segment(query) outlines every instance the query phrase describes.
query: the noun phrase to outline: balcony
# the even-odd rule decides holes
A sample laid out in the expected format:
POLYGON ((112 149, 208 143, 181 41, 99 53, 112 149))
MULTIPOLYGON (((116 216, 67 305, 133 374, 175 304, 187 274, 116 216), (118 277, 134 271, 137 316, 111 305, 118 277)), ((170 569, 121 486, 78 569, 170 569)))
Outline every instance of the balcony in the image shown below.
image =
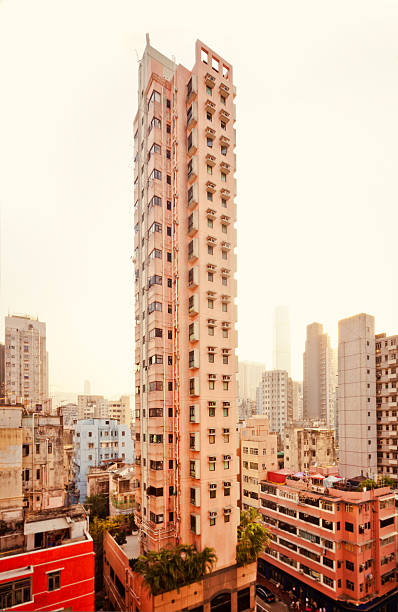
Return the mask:
POLYGON ((212 138, 210 139, 214 140, 216 136, 216 131, 208 126, 207 126, 205 130, 205 136, 208 138, 212 138))
POLYGON ((221 248, 224 250, 229 251, 231 248, 231 244, 229 242, 223 241, 221 244, 221 248))
POLYGON ((188 185, 191 185, 196 179, 198 175, 198 159, 196 155, 194 155, 188 164, 187 179, 188 177, 188 185))
POLYGON ((230 119, 231 118, 230 113, 223 109, 221 109, 220 112, 220 119, 225 122, 227 123, 230 119))
POLYGON ((187 141, 187 153, 189 157, 191 157, 196 153, 197 149, 197 130, 198 129, 194 128, 189 135, 187 141))
POLYGON ((198 230, 198 212, 199 211, 195 210, 189 215, 188 220, 188 235, 191 236, 197 232, 198 230))
POLYGON ((223 145, 227 147, 229 147, 231 143, 230 138, 226 136, 222 135, 220 137, 220 141, 221 145, 223 145))
POLYGON ((215 237, 208 235, 207 238, 207 243, 210 245, 215 246, 217 243, 217 239, 215 237))
POLYGON ((206 216, 209 218, 214 220, 216 217, 216 211, 214 209, 208 208, 206 212, 206 216))
POLYGON ((192 342, 197 342, 199 339, 199 326, 197 321, 195 321, 189 325, 189 341, 192 342))
POLYGON ((225 162, 221 162, 220 165, 221 170, 225 173, 230 173, 231 169, 231 165, 225 162))
POLYGON ((223 199, 229 199, 231 196, 230 190, 223 188, 221 190, 221 195, 223 199))
POLYGON ((205 159, 206 159, 207 166, 208 165, 214 167, 216 163, 216 157, 210 154, 207 154, 205 159))
POLYGON ((192 102, 192 104, 188 112, 187 117, 187 128, 191 129, 191 128, 196 126, 197 122, 197 104, 196 102, 192 102))
POLYGON ((205 105, 205 110, 210 113, 213 114, 215 113, 216 109, 216 104, 210 100, 208 99, 207 98, 205 105))
POLYGON ((188 190, 188 208, 192 208, 198 204, 198 187, 197 183, 194 183, 188 190))
POLYGON ((230 217, 226 215, 222 215, 221 217, 221 221, 224 223, 229 224, 230 222, 230 217))
POLYGON ((189 314, 192 318, 192 316, 196 316, 199 312, 199 297, 197 293, 195 293, 189 297, 189 314))
POLYGON ((211 181, 207 181, 206 184, 206 189, 208 192, 215 193, 216 189, 216 185, 212 182, 211 181))
POLYGON ((205 78, 205 82, 208 87, 213 88, 214 88, 216 80, 214 76, 212 74, 208 73, 206 73, 205 78))
POLYGON ((188 260, 191 262, 196 260, 199 256, 199 247, 198 238, 193 238, 189 244, 188 247, 188 260))
POLYGON ((225 97, 228 97, 230 93, 230 89, 228 86, 223 83, 221 83, 219 87, 220 94, 225 97))

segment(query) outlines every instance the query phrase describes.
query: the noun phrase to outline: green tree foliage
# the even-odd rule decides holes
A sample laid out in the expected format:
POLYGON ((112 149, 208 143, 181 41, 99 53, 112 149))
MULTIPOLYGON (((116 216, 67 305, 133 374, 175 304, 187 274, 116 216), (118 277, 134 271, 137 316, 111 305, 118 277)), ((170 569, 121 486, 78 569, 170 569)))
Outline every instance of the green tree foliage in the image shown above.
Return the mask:
POLYGON ((105 519, 109 514, 109 499, 107 495, 101 494, 98 494, 87 497, 84 503, 84 507, 90 512, 90 518, 97 517, 101 519, 105 519))
POLYGON ((263 524, 260 513, 255 508, 250 508, 250 510, 241 512, 240 519, 240 524, 238 527, 238 539, 236 556, 238 565, 246 565, 255 561, 263 550, 269 546, 270 538, 270 532, 263 524))
POLYGON ((103 539, 106 532, 110 533, 118 544, 121 545, 126 542, 127 528, 125 517, 121 516, 109 517, 102 519, 95 516, 90 522, 89 531, 93 541, 93 546, 95 554, 95 588, 96 592, 100 591, 103 586, 103 539))
POLYGON ((365 487, 367 489, 365 490, 369 490, 377 488, 378 485, 377 484, 374 480, 370 479, 365 479, 358 485, 357 490, 362 492, 365 487))
POLYGON ((211 572, 216 562, 217 558, 214 549, 206 547, 200 552, 195 545, 178 545, 173 547, 161 549, 159 552, 151 551, 135 559, 130 559, 130 566, 133 571, 139 573, 143 578, 151 594, 154 595, 173 590, 198 581, 202 579, 204 575, 211 572))

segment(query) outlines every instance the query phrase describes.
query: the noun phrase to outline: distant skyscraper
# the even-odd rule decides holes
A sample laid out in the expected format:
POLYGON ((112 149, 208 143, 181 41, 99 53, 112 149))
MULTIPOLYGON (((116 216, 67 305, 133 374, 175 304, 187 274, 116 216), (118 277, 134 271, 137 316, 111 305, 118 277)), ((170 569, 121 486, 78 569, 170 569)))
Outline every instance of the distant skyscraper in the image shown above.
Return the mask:
POLYGON ((322 421, 330 427, 334 427, 334 418, 333 409, 334 405, 333 394, 336 387, 336 366, 335 353, 330 345, 330 340, 329 335, 323 332, 323 326, 319 323, 313 323, 307 326, 307 335, 303 357, 303 418, 306 420, 317 420, 322 421))
POLYGON ((291 360, 290 337, 290 323, 289 310, 287 306, 279 306, 275 308, 274 317, 274 328, 273 341, 274 345, 273 352, 273 369, 278 370, 284 370, 288 372, 289 376, 291 375, 291 360))
POLYGON ((243 361, 239 361, 238 366, 238 396, 241 401, 249 399, 249 400, 256 401, 256 391, 261 382, 261 377, 266 368, 265 364, 255 362, 243 361))
POLYGON ((84 395, 91 395, 91 384, 89 380, 85 380, 84 383, 84 395))
POLYGON ((1 343, 0 344, 0 400, 5 397, 5 345, 1 343))
MULTIPOLYGON (((342 477, 350 478, 361 475, 373 478, 377 477, 377 429, 378 425, 376 409, 376 378, 374 317, 363 313, 338 322, 338 414, 339 436, 339 471, 342 477)), ((396 422, 396 417, 391 420, 396 422)))
POLYGON ((18 402, 23 403, 29 408, 34 408, 39 404, 43 406, 48 400, 49 396, 48 379, 48 355, 46 349, 46 324, 28 316, 6 316, 5 321, 5 393, 9 402, 13 404, 18 402))

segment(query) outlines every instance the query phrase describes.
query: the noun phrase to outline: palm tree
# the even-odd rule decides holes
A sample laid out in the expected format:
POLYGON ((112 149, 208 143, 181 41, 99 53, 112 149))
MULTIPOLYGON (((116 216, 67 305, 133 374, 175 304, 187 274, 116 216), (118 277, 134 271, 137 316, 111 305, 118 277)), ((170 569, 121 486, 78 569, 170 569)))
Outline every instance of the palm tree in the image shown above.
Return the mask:
POLYGON ((270 537, 270 533, 263 523, 260 514, 255 508, 251 508, 247 511, 241 512, 241 519, 238 528, 237 561, 238 565, 245 565, 256 560, 262 551, 269 546, 270 537))
POLYGON ((154 595, 173 590, 198 581, 207 573, 211 572, 216 562, 217 558, 215 552, 212 548, 206 547, 200 552, 197 550, 196 545, 185 545, 181 544, 173 547, 161 549, 159 552, 151 551, 135 559, 130 559, 130 566, 132 570, 142 575, 144 581, 147 585, 151 594, 154 595))

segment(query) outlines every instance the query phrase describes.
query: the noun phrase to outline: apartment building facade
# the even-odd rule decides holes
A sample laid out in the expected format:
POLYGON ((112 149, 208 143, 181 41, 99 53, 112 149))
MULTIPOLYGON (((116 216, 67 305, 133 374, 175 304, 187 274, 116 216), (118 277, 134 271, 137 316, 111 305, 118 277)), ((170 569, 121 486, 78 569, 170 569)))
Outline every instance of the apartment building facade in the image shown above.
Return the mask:
POLYGON ((268 479, 261 482, 261 511, 265 522, 271 531, 270 549, 263 553, 259 562, 260 572, 279 581, 287 589, 295 588, 296 593, 315 601, 318 607, 325 606, 328 611, 334 612, 354 609, 358 607, 362 610, 395 611, 397 599, 396 553, 396 517, 394 492, 388 487, 361 492, 345 483, 338 488, 328 488, 308 482, 298 481, 282 475, 268 474, 268 479))
POLYGON ((257 413, 266 417, 269 421, 270 431, 279 433, 283 440, 285 425, 292 420, 293 414, 293 383, 287 372, 281 369, 263 372, 260 389, 257 395, 258 404, 257 407, 257 413))
POLYGON ((285 427, 284 454, 284 468, 300 472, 314 468, 331 466, 336 464, 336 450, 334 430, 321 427, 300 427, 293 423, 285 427))
POLYGON ((120 425, 116 420, 104 419, 88 419, 77 422, 74 432, 74 452, 75 482, 76 488, 80 493, 79 501, 83 503, 87 496, 87 477, 90 467, 94 467, 103 464, 109 463, 113 460, 120 459, 124 462, 133 464, 134 449, 129 427, 125 425, 120 425))
POLYGON ((329 427, 334 427, 333 398, 333 394, 337 384, 335 352, 331 348, 329 335, 323 332, 323 326, 319 323, 313 323, 307 326, 307 334, 305 346, 305 351, 303 355, 303 418, 306 420, 321 420, 329 427))
POLYGON ((240 452, 241 468, 240 472, 241 492, 241 509, 246 510, 252 508, 259 509, 259 493, 260 481, 265 478, 268 470, 278 470, 277 453, 277 435, 270 432, 268 418, 259 415, 249 418, 240 432, 240 452))
POLYGON ((109 419, 116 419, 120 424, 124 424, 130 427, 131 423, 130 398, 129 396, 121 396, 120 400, 108 400, 108 415, 109 419))
POLYGON ((156 549, 178 542, 214 547, 217 552, 217 570, 227 570, 236 563, 237 521, 237 464, 235 454, 236 392, 236 279, 235 181, 235 111, 232 66, 200 41, 195 44, 195 66, 191 71, 167 58, 150 46, 149 39, 139 69, 139 91, 138 110, 134 123, 135 184, 134 189, 135 334, 136 396, 136 460, 138 489, 136 517, 139 524, 142 550, 156 549))
POLYGON ((25 506, 31 510, 40 510, 64 506, 65 492, 63 423, 61 416, 55 416, 38 413, 25 413, 22 417, 23 438, 22 443, 22 481, 25 506))
POLYGON ((375 339, 373 316, 362 313, 339 321, 338 326, 339 343, 338 348, 338 416, 339 438, 339 473, 346 478, 351 478, 360 475, 377 479, 377 431, 376 398, 375 339))
POLYGON ((35 409, 36 405, 45 406, 49 399, 48 374, 48 357, 46 347, 46 324, 28 316, 16 316, 5 316, 5 378, 4 387, 7 401, 12 404, 23 403, 28 409, 35 409))
POLYGON ((397 389, 398 343, 398 335, 388 336, 384 333, 375 335, 375 358, 376 380, 376 406, 377 428, 377 458, 378 474, 397 480, 398 476, 398 444, 397 397, 398 393, 397 389))
POLYGON ((91 419, 96 418, 107 419, 109 418, 108 411, 108 400, 102 396, 96 395, 78 395, 78 405, 77 412, 79 420, 91 419))

